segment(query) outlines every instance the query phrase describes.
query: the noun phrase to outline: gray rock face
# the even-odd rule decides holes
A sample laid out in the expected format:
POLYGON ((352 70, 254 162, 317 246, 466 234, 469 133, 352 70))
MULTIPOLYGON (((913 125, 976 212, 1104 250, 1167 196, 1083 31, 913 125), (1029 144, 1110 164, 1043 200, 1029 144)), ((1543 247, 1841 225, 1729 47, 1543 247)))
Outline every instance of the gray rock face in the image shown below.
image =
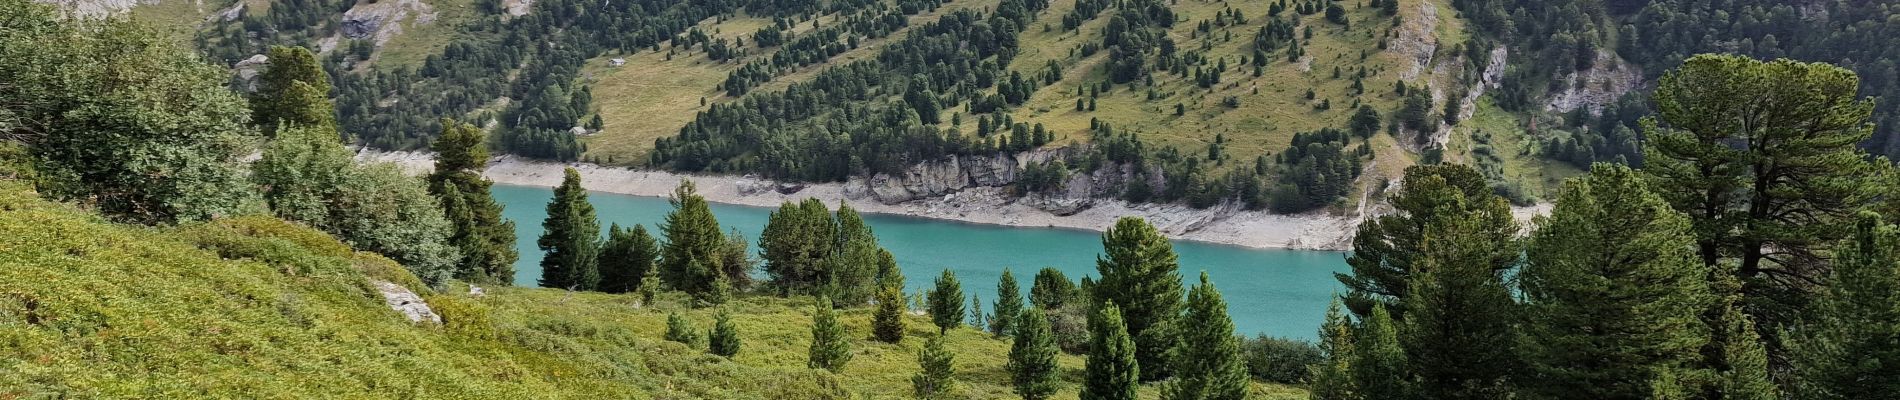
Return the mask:
MULTIPOLYGON (((852 177, 844 184, 844 196, 854 199, 870 198, 885 204, 895 204, 947 196, 966 189, 984 187, 1002 187, 1015 184, 1027 166, 1067 159, 1084 153, 1089 149, 1083 145, 1013 154, 958 156, 917 164, 898 174, 879 173, 868 177, 852 177)), ((1069 215, 1092 207, 1096 198, 1116 196, 1123 182, 1136 176, 1132 166, 1113 166, 1086 173, 1072 173, 1058 190, 1026 195, 1019 201, 1058 215, 1069 215)), ((1158 192, 1161 184, 1159 171, 1149 171, 1147 176, 1154 180, 1151 184, 1158 192)))
POLYGON ((389 307, 401 313, 412 322, 429 322, 438 324, 442 322, 440 316, 433 312, 426 302, 415 293, 404 287, 386 281, 372 280, 372 285, 381 293, 389 307))

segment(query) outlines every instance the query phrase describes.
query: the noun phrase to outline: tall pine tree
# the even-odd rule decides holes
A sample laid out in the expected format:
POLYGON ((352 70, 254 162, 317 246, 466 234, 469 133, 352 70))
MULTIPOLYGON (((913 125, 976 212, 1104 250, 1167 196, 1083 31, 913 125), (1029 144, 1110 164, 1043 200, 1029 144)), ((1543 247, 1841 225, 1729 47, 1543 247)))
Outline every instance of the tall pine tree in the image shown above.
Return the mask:
MULTIPOLYGON (((1353 238, 1353 252, 1346 257, 1352 273, 1336 275, 1348 290, 1345 300, 1346 307, 1361 318, 1369 315, 1374 303, 1383 303, 1397 320, 1405 318, 1404 301, 1409 289, 1408 278, 1426 248, 1422 246, 1424 231, 1429 227, 1442 224, 1444 220, 1477 216, 1481 219, 1472 222, 1480 239, 1501 244, 1512 243, 1519 230, 1504 201, 1493 194, 1483 175, 1467 166, 1457 165, 1426 165, 1407 168, 1402 190, 1390 200, 1397 212, 1364 221, 1353 238)), ((1501 247, 1486 258, 1485 263, 1492 268, 1504 269, 1517 259, 1518 254, 1501 247)))
POLYGON ((965 316, 966 311, 959 282, 952 270, 945 269, 935 282, 934 288, 928 293, 928 310, 934 324, 940 329, 940 333, 960 327, 965 316))
POLYGON ((1894 226, 1882 222, 1879 215, 1867 213, 1861 216, 1834 262, 1827 289, 1792 332, 1791 345, 1796 380, 1791 390, 1801 399, 1871 399, 1900 393, 1900 334, 1900 258, 1895 252, 1900 246, 1900 235, 1894 226))
POLYGON ((1644 399, 1656 397, 1651 383, 1662 373, 1681 373, 1698 365, 1699 352, 1709 341, 1708 329, 1699 315, 1714 303, 1702 267, 1696 262, 1689 220, 1645 188, 1646 182, 1633 170, 1623 165, 1597 164, 1588 176, 1567 181, 1550 216, 1540 220, 1527 252, 1529 261, 1518 276, 1525 305, 1521 351, 1529 367, 1519 389, 1546 398, 1644 399))
MULTIPOLYGON (((1424 398, 1499 399, 1509 397, 1505 379, 1517 370, 1513 344, 1516 338, 1512 320, 1517 309, 1497 267, 1502 253, 1514 259, 1517 253, 1512 239, 1497 237, 1489 222, 1498 216, 1482 212, 1457 216, 1446 214, 1447 210, 1470 210, 1463 202, 1496 199, 1487 194, 1486 198, 1468 199, 1462 196, 1448 196, 1436 214, 1446 216, 1422 227, 1417 249, 1421 250, 1412 264, 1404 306, 1406 310, 1400 335, 1416 380, 1412 392, 1424 398)), ((1509 221, 1508 209, 1491 209, 1509 221)))
POLYGON ((1227 304, 1211 282, 1206 272, 1202 272, 1199 283, 1188 292, 1186 308, 1179 327, 1181 338, 1172 356, 1174 364, 1174 380, 1163 391, 1163 399, 1194 400, 1240 400, 1246 397, 1250 378, 1240 350, 1240 342, 1234 331, 1234 326, 1227 312, 1227 304))
POLYGON ((671 198, 673 209, 665 218, 661 230, 666 240, 662 249, 659 268, 661 280, 675 290, 684 291, 702 300, 711 298, 724 269, 725 257, 728 251, 727 242, 720 230, 718 221, 710 210, 708 202, 696 192, 696 186, 689 180, 682 180, 671 198))
POLYGON ((1138 363, 1145 382, 1169 377, 1167 355, 1179 338, 1170 327, 1181 310, 1182 287, 1177 258, 1169 241, 1144 219, 1128 217, 1121 219, 1101 236, 1105 254, 1097 257, 1097 269, 1102 279, 1094 285, 1094 299, 1111 302, 1122 308, 1129 332, 1135 337, 1138 363))
POLYGON ((274 46, 268 50, 269 67, 259 74, 256 91, 252 93, 250 100, 253 122, 259 125, 261 133, 276 134, 280 124, 314 127, 334 125, 334 112, 329 105, 328 96, 332 89, 328 75, 323 69, 315 54, 306 48, 298 46, 274 46), (313 96, 324 101, 315 103, 307 101, 313 96), (319 104, 322 112, 314 112, 312 107, 319 104), (301 88, 296 87, 299 82, 307 86, 301 88))
POLYGON ((544 233, 537 241, 538 247, 546 253, 541 262, 543 275, 538 284, 544 287, 578 290, 593 290, 599 281, 597 262, 600 230, 593 207, 589 201, 579 173, 571 167, 564 170, 564 182, 554 190, 554 195, 546 209, 547 216, 543 223, 544 233))
POLYGON ((1024 308, 1017 283, 1009 269, 1005 268, 999 280, 997 288, 997 299, 992 310, 994 316, 990 320, 989 328, 992 334, 999 336, 1010 336, 1013 319, 1024 308))
POLYGON ((1085 369, 1085 376, 1080 398, 1100 400, 1138 400, 1137 391, 1139 387, 1139 367, 1135 358, 1135 345, 1128 333, 1119 308, 1110 302, 1099 306, 1089 320, 1089 351, 1085 369))
POLYGON ((518 258, 514 221, 503 218, 504 205, 494 199, 490 191, 493 182, 481 176, 488 158, 485 135, 478 127, 444 118, 441 122, 443 130, 431 147, 437 154, 434 172, 429 176, 431 191, 443 202, 453 228, 452 240, 463 256, 455 270, 455 277, 469 281, 488 284, 512 284, 514 277, 513 267, 518 258))
POLYGON ((1375 304, 1372 314, 1363 320, 1360 329, 1350 336, 1357 340, 1350 347, 1356 352, 1355 357, 1350 363, 1352 384, 1362 399, 1404 399, 1410 397, 1409 384, 1410 374, 1396 324, 1382 304, 1375 304))
POLYGON ((1329 306, 1325 320, 1319 331, 1319 346, 1324 357, 1323 362, 1309 367, 1310 382, 1308 390, 1311 400, 1346 400, 1359 399, 1357 388, 1354 384, 1354 364, 1357 358, 1352 323, 1342 312, 1340 303, 1336 298, 1329 306))

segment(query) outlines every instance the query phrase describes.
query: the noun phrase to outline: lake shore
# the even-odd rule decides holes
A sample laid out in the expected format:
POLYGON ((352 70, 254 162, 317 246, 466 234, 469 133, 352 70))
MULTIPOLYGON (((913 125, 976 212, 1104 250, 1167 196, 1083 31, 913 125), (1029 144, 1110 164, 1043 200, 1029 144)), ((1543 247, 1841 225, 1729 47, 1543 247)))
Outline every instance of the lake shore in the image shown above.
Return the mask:
MULTIPOLYGON (((1064 217, 1021 203, 1002 188, 986 187, 971 188, 940 197, 888 205, 870 198, 849 197, 843 183, 804 184, 794 192, 782 193, 777 182, 750 176, 690 174, 600 166, 586 163, 554 163, 504 156, 493 158, 483 175, 500 184, 551 187, 561 184, 564 168, 572 167, 581 173, 584 186, 593 191, 640 196, 669 197, 681 180, 692 179, 701 195, 711 202, 774 208, 783 202, 815 198, 830 204, 845 202, 862 212, 900 215, 984 224, 1027 227, 1053 227, 1101 231, 1113 225, 1118 218, 1133 216, 1147 219, 1171 238, 1254 248, 1273 248, 1323 250, 1348 250, 1360 219, 1358 215, 1335 215, 1321 212, 1287 215, 1225 207, 1198 209, 1176 204, 1134 204, 1112 199, 1097 199, 1092 207, 1064 217)), ((358 162, 391 162, 414 174, 427 173, 433 166, 433 154, 421 152, 359 151, 358 162)), ((1523 219, 1547 209, 1534 207, 1517 210, 1523 219)))

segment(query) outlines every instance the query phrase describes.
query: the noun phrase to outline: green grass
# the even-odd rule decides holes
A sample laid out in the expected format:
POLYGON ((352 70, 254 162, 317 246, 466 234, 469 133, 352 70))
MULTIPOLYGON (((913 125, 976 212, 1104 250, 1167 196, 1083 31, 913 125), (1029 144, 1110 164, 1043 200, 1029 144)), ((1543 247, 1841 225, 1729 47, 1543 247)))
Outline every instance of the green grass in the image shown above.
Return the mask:
MULTIPOLYGON (((661 339, 668 311, 684 311, 700 329, 710 328, 713 310, 682 308, 683 294, 669 294, 647 307, 631 296, 526 288, 490 288, 486 296, 472 298, 460 284, 433 293, 394 262, 373 254, 357 252, 322 233, 268 217, 243 217, 177 227, 153 228, 113 224, 74 206, 44 201, 20 181, 0 180, 0 398, 76 397, 81 398, 718 398, 723 399, 906 398, 922 338, 932 330, 924 316, 909 316, 907 339, 896 345, 869 340, 869 309, 846 310, 841 318, 853 339, 853 359, 840 374, 805 368, 811 300, 804 298, 743 297, 730 306, 745 344, 732 360, 661 339), (423 293, 446 324, 412 324, 386 306, 368 283, 371 278, 395 282, 423 293)), ((1012 399, 1003 366, 1009 343, 966 327, 950 332, 948 345, 957 356, 958 398, 1012 399)), ((1083 358, 1063 354, 1063 399, 1075 397, 1083 358)), ((1298 388, 1255 383, 1257 399, 1305 398, 1298 388)))

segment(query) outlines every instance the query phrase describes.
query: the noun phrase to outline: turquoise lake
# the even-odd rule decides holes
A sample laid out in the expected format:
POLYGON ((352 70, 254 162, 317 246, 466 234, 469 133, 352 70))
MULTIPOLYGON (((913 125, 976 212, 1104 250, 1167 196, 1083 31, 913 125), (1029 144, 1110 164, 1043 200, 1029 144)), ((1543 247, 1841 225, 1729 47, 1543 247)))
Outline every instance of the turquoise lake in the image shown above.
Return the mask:
MULTIPOLYGON (((883 247, 892 252, 907 277, 906 293, 915 293, 921 285, 927 286, 946 268, 954 271, 968 292, 981 298, 987 309, 994 300, 996 283, 1005 267, 1013 271, 1025 296, 1036 272, 1044 267, 1056 267, 1073 279, 1095 275, 1095 259, 1101 250, 1099 233, 1082 230, 999 226, 893 215, 865 214, 883 247)), ((1312 339, 1322 321, 1331 295, 1344 289, 1332 275, 1346 270, 1342 252, 1259 249, 1176 240, 1175 244, 1185 284, 1192 285, 1204 269, 1229 304, 1232 317, 1240 333, 1312 339)), ((516 266, 515 285, 534 286, 540 275, 541 252, 535 247, 552 189, 541 187, 494 185, 493 196, 507 207, 504 215, 516 222, 520 258, 516 266)), ((593 192, 588 195, 604 228, 613 222, 623 226, 644 225, 658 236, 658 226, 671 207, 666 199, 593 192)), ((754 244, 772 209, 714 203, 712 209, 725 230, 736 228, 754 244)))

